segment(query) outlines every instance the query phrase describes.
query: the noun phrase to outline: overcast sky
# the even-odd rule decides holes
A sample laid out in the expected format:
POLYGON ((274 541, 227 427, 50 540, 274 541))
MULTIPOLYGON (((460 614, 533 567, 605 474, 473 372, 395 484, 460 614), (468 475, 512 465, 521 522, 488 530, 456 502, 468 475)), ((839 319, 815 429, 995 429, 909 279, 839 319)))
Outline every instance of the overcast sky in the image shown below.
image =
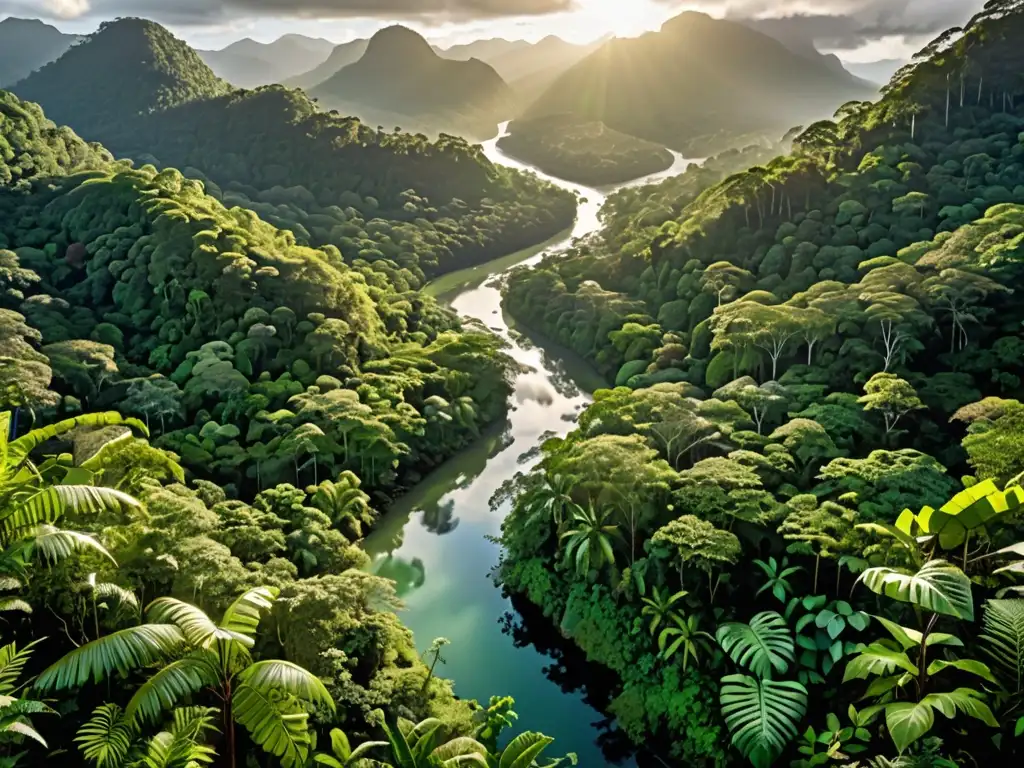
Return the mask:
POLYGON ((0 17, 11 15, 42 18, 68 32, 90 33, 100 21, 118 16, 141 16, 162 22, 198 48, 218 48, 246 36, 267 42, 291 31, 341 42, 368 35, 385 24, 399 22, 415 27, 436 43, 454 44, 484 37, 524 38, 534 40, 552 33, 581 43, 607 34, 634 35, 659 27, 666 19, 688 9, 705 11, 715 16, 739 18, 781 18, 815 38, 820 49, 837 51, 844 59, 859 61, 905 56, 914 52, 937 32, 964 21, 983 5, 984 0, 0 0, 0 17))

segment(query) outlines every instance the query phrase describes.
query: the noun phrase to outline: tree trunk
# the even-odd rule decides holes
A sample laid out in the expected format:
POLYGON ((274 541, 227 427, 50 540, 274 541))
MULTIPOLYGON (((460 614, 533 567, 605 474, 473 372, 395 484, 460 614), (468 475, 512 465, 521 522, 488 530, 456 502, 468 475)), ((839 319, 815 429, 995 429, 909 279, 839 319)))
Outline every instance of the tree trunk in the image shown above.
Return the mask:
POLYGON ((813 588, 813 594, 817 595, 818 591, 818 582, 819 578, 820 562, 821 557, 820 552, 816 554, 815 565, 814 579, 813 588))
POLYGON ((222 708, 224 733, 225 737, 227 757, 227 768, 235 768, 236 762, 236 745, 232 706, 232 694, 230 680, 224 684, 224 694, 222 708))
POLYGON ((977 96, 977 102, 976 106, 980 106, 981 99, 983 94, 983 76, 979 76, 979 80, 977 96))

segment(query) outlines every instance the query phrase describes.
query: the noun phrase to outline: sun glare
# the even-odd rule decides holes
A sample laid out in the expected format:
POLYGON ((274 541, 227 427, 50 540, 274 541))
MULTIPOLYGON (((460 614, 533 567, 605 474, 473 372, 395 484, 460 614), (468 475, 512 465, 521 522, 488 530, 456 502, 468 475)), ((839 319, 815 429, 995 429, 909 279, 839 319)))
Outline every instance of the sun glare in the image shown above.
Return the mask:
POLYGON ((675 13, 667 8, 665 3, 657 3, 652 0, 581 0, 579 10, 568 19, 574 33, 592 38, 610 34, 621 36, 634 36, 657 28, 675 13))

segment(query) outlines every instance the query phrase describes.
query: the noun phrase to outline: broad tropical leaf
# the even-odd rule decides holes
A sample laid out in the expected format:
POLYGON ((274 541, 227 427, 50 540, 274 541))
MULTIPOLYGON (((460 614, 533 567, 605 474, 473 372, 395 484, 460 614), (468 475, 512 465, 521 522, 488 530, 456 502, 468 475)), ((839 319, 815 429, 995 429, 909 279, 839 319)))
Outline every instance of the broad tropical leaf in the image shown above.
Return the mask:
POLYGON ((983 630, 978 639, 982 651, 990 660, 997 675, 1011 693, 1019 693, 1024 691, 1024 600, 991 600, 985 603, 983 618, 983 630))
POLYGON ((892 739, 898 750, 902 753, 912 744, 928 733, 934 725, 934 713, 931 705, 923 701, 919 703, 905 702, 890 704, 885 708, 886 724, 892 739))
POLYGON ((913 604, 932 612, 972 621, 974 617, 974 607, 970 581, 960 569, 943 560, 934 560, 925 564, 917 573, 912 575, 884 567, 872 568, 865 571, 859 578, 872 591, 898 601, 913 604))
POLYGON ((79 729, 74 740, 86 761, 92 763, 98 768, 120 768, 125 762, 136 735, 136 729, 117 704, 108 703, 99 706, 93 713, 92 717, 79 729))
POLYGON ((211 664, 217 661, 211 652, 198 651, 188 657, 173 662, 165 666, 150 677, 133 695, 126 708, 126 717, 133 723, 142 720, 156 723, 166 711, 171 709, 184 698, 205 688, 217 684, 216 668, 211 664))
POLYGON ((514 738, 502 752, 498 768, 530 768, 534 762, 555 739, 536 732, 526 732, 514 738))
POLYGON ((253 589, 244 594, 231 604, 224 614, 220 624, 221 628, 230 632, 250 636, 255 635, 263 614, 271 609, 280 591, 275 587, 268 587, 264 586, 253 589))
POLYGON ((1024 503, 1024 489, 1013 487, 1005 491, 1000 491, 992 480, 985 480, 959 493, 938 510, 926 506, 917 516, 917 520, 924 534, 938 537, 941 548, 947 550, 962 546, 970 533, 983 528, 996 517, 1018 510, 1024 503))
POLYGON ((114 672, 125 674, 132 670, 168 660, 186 648, 186 640, 178 626, 163 624, 144 624, 104 636, 72 651, 42 673, 33 685, 33 689, 44 692, 80 687, 90 681, 99 682, 114 672))
POLYGON ((997 682, 988 666, 979 661, 970 659, 946 661, 947 660, 937 659, 929 664, 927 668, 927 674, 930 676, 936 675, 946 669, 951 668, 957 669, 980 677, 989 682, 995 683, 997 682))
POLYGON ((856 679, 867 679, 872 676, 884 676, 891 675, 897 669, 901 669, 915 676, 919 674, 919 669, 909 658, 905 652, 891 647, 885 644, 890 641, 876 641, 865 648, 848 662, 844 675, 844 682, 856 679))
POLYGON ((959 688, 951 692, 935 693, 925 696, 921 703, 926 703, 949 718, 953 718, 958 711, 983 722, 992 727, 998 728, 999 724, 993 715, 988 705, 984 702, 982 693, 969 688, 959 688))
POLYGON ((776 612, 764 612, 754 616, 749 625, 740 623, 729 623, 721 625, 716 632, 718 642, 735 663, 748 668, 760 678, 769 678, 773 669, 780 673, 785 673, 794 658, 794 641, 792 633, 784 618, 776 612))
POLYGON ((730 675, 723 678, 720 699, 723 715, 732 737, 733 744, 758 768, 767 768, 797 734, 797 727, 806 713, 807 691, 800 683, 786 681, 759 680, 745 675, 730 675))
POLYGON ((30 724, 20 720, 15 720, 8 722, 0 721, 0 732, 7 732, 17 734, 31 739, 39 743, 44 747, 48 747, 47 743, 39 733, 30 724))
POLYGON ((431 753, 430 758, 438 764, 447 768, 453 768, 460 765, 473 766, 477 768, 488 768, 487 756, 488 752, 484 746, 474 739, 469 737, 460 737, 449 741, 439 746, 431 753))

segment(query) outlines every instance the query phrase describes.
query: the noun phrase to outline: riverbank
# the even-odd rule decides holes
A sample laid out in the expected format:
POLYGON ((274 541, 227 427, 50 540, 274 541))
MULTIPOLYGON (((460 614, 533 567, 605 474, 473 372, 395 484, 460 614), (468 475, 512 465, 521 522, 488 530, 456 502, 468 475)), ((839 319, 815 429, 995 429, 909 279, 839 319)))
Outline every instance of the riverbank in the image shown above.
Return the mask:
POLYGON ((619 184, 667 170, 675 163, 672 152, 658 144, 616 131, 598 121, 588 121, 565 113, 529 119, 518 119, 508 125, 509 134, 498 139, 498 147, 508 154, 531 164, 556 177, 596 187, 619 184))

